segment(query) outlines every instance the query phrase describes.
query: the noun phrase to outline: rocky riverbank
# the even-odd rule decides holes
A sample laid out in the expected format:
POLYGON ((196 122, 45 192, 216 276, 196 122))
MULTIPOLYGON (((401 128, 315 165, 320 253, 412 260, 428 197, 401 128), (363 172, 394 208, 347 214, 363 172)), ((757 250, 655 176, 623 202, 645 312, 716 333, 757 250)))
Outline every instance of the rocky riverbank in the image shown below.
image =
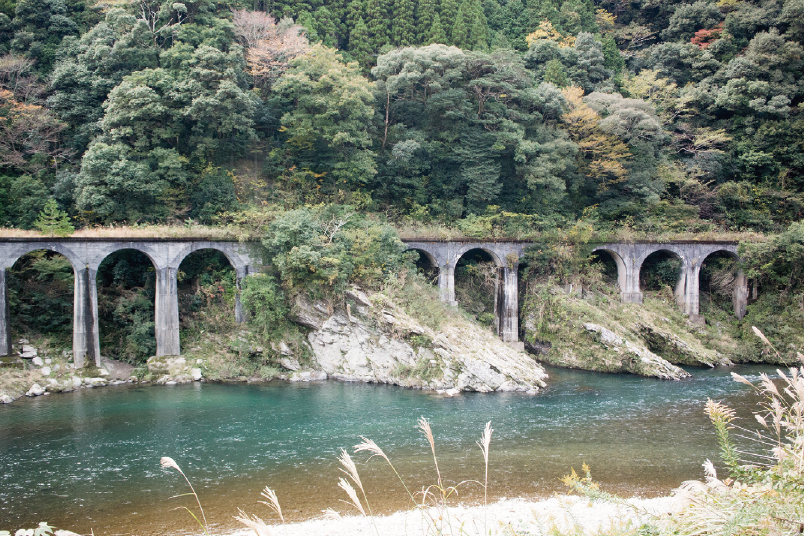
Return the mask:
POLYGON ((628 373, 673 380, 681 379, 689 376, 680 366, 699 366, 703 367, 726 366, 733 364, 727 356, 735 342, 716 325, 701 325, 690 321, 672 300, 672 296, 646 294, 644 304, 621 303, 618 296, 581 288, 568 289, 556 285, 544 284, 535 287, 523 306, 522 314, 528 350, 538 355, 538 360, 558 366, 603 372, 628 373))
POLYGON ((8 404, 23 396, 31 397, 63 392, 69 392, 79 389, 138 382, 136 377, 131 376, 134 366, 103 358, 101 367, 89 367, 77 370, 72 362, 71 352, 54 350, 46 342, 39 346, 35 346, 26 339, 20 339, 16 345, 19 349, 18 355, 5 359, 0 377, 0 403, 8 404))

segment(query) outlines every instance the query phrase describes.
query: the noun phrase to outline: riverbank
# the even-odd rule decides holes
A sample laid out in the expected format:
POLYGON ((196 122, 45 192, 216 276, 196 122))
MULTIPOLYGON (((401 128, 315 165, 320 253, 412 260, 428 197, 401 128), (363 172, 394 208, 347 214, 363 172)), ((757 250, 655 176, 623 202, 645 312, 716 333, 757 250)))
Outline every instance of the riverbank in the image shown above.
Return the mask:
MULTIPOLYGON (((632 498, 623 503, 594 502, 585 497, 558 495, 552 498, 539 500, 515 499, 504 499, 486 506, 457 506, 446 509, 408 510, 385 516, 366 517, 360 516, 347 516, 336 519, 316 519, 302 522, 271 526, 268 531, 257 536, 305 536, 311 534, 325 534, 329 536, 355 536, 380 534, 384 536, 424 536, 428 534, 461 534, 467 536, 485 534, 513 536, 517 535, 596 534, 641 526, 646 520, 678 512, 686 502, 680 495, 647 499, 632 498)), ((255 530, 247 529, 233 532, 226 536, 254 536, 255 530)), ((267 506, 259 512, 253 512, 271 524, 267 506)))

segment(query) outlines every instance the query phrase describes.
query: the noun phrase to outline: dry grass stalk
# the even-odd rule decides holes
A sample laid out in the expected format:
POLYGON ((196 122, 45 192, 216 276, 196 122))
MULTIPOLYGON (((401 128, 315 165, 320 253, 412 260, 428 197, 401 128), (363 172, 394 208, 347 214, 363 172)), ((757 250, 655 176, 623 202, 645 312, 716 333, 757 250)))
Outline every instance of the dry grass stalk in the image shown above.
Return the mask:
POLYGON ((357 495, 356 491, 352 485, 345 479, 341 477, 339 480, 338 486, 345 491, 351 500, 353 505, 365 516, 367 515, 365 510, 357 495))
POLYGON ((203 520, 203 524, 193 512, 186 507, 178 507, 175 509, 184 509, 199 523, 204 531, 204 534, 209 534, 208 530, 208 526, 204 511, 199 498, 188 478, 175 461, 170 457, 162 457, 160 461, 161 467, 165 469, 174 469, 180 473, 184 478, 191 490, 191 493, 187 494, 182 494, 171 497, 171 498, 175 498, 187 495, 193 495, 195 498, 199 508, 203 520))
POLYGON ((266 486, 260 494, 268 500, 268 502, 262 501, 258 501, 259 503, 264 504, 268 506, 277 513, 283 523, 285 522, 282 512, 281 507, 276 494, 273 490, 266 486))
POLYGON ((430 444, 431 450, 433 456, 434 462, 438 477, 438 486, 441 487, 442 485, 442 478, 438 464, 435 448, 434 439, 430 425, 428 420, 424 417, 420 417, 417 428, 422 431, 425 436, 430 444))
POLYGON ((489 447, 493 430, 491 427, 491 421, 486 423, 485 428, 480 440, 477 443, 481 450, 484 458, 485 467, 484 490, 484 505, 488 504, 487 503, 488 479, 489 453, 489 447))
POLYGON ((261 519, 255 515, 250 516, 241 509, 238 508, 238 515, 232 517, 247 527, 251 529, 259 536, 272 536, 268 525, 261 519))

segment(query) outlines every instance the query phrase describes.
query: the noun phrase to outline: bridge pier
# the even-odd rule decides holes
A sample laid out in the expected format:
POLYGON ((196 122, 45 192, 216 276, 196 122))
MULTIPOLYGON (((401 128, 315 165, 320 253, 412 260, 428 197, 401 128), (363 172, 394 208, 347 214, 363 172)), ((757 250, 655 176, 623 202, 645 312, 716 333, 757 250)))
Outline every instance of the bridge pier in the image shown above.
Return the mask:
POLYGON ((7 279, 8 277, 6 268, 1 268, 0 271, 0 355, 5 356, 12 354, 12 348, 10 324, 9 303, 7 287, 7 279))
POLYGON ((441 301, 453 306, 457 306, 458 304, 455 298, 455 266, 448 263, 446 263, 438 267, 439 271, 438 276, 438 282, 441 301))
POLYGON ((177 267, 167 267, 157 268, 156 273, 155 327, 156 345, 156 356, 163 356, 180 355, 179 317, 178 312, 177 267))
POLYGON ((498 319, 498 334, 504 342, 518 342, 518 263, 513 263, 512 267, 507 265, 500 270, 501 276, 498 281, 499 288, 497 304, 495 308, 498 319))
POLYGON ((81 368, 85 366, 87 359, 97 367, 101 367, 101 360, 99 342, 98 307, 96 275, 98 271, 87 266, 83 269, 75 268, 74 273, 74 300, 73 323, 73 359, 76 368, 81 368))
POLYGON ((732 300, 735 315, 738 319, 742 319, 746 315, 747 309, 749 291, 748 286, 748 281, 742 270, 740 270, 737 275, 734 285, 732 300))
POLYGON ((624 303, 634 303, 641 304, 643 301, 643 295, 640 288, 639 279, 639 265, 637 265, 637 259, 633 256, 626 256, 617 262, 618 268, 618 281, 621 287, 621 301, 624 303), (619 273, 622 268, 625 272, 623 277, 619 273))

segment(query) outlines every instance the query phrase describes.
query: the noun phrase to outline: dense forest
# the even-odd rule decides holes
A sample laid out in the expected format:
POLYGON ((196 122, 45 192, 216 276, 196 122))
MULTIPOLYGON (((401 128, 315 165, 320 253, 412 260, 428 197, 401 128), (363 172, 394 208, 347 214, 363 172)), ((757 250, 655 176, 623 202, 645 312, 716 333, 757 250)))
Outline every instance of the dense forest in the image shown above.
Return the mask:
MULTIPOLYGON (((547 241, 522 261, 535 273, 548 273, 558 281, 581 276, 588 265, 579 248, 566 260, 560 242, 587 242, 592 231, 626 229, 635 237, 677 233, 730 237, 759 232, 772 238, 747 247, 747 275, 782 297, 754 310, 752 320, 781 337, 797 337, 803 245, 804 135, 804 0, 634 1, 596 0, 280 0, 172 2, 149 0, 0 0, 0 226, 30 229, 68 218, 75 227, 149 223, 273 226, 266 248, 281 260, 294 246, 309 256, 290 256, 276 276, 286 290, 303 274, 330 285, 380 268, 378 259, 349 250, 356 243, 387 255, 387 224, 453 227, 473 237, 492 232, 547 241), (331 255, 319 238, 339 217, 350 231, 350 245, 331 255), (310 235, 299 222, 318 228, 310 235)), ((109 266, 101 283, 117 288, 105 321, 150 329, 141 317, 154 279, 109 266)), ((32 269, 50 258, 38 257, 17 268, 23 281, 69 281, 67 266, 49 265, 44 275, 32 269)), ((222 267, 212 261, 189 276, 197 293, 222 267)), ((128 333, 118 348, 138 346, 144 334, 128 333)), ((132 258, 123 263, 140 269, 149 262, 132 258)), ((32 308, 21 317, 40 318, 32 308)))
POLYGON ((79 225, 187 220, 207 222, 248 205, 338 202, 400 218, 451 222, 472 215, 506 212, 539 217, 549 227, 593 212, 601 221, 629 221, 687 228, 775 231, 801 218, 804 181, 802 52, 804 1, 722 1, 715 2, 548 0, 540 2, 484 0, 374 0, 236 3, 100 0, 2 0, 0 10, 0 224, 29 229, 47 200, 53 198, 79 225))

